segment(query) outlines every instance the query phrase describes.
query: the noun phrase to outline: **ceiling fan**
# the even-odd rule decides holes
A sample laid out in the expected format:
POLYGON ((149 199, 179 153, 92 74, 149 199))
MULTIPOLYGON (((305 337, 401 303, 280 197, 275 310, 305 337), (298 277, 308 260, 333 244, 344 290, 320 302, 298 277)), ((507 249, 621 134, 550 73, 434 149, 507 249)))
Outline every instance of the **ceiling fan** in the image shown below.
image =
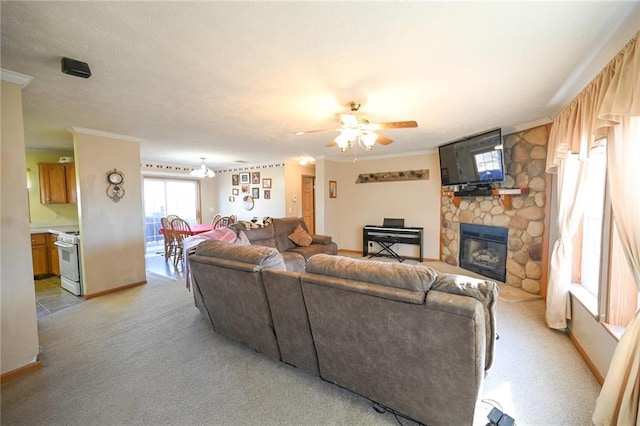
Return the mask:
POLYGON ((387 145, 393 142, 393 140, 378 134, 375 131, 383 129, 392 129, 417 127, 417 121, 403 121, 379 123, 371 123, 366 117, 356 114, 362 105, 356 101, 352 101, 347 104, 352 113, 340 114, 339 118, 340 127, 332 129, 326 129, 296 132, 295 135, 336 131, 341 133, 326 146, 338 146, 341 152, 345 152, 356 144, 366 151, 371 151, 375 143, 383 145, 387 145))

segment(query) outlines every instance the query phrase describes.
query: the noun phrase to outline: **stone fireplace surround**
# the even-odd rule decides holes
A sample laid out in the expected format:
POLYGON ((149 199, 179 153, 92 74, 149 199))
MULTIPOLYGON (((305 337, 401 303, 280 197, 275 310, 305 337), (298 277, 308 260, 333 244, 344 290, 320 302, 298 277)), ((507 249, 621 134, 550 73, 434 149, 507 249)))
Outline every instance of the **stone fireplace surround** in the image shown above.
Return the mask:
POLYGON ((463 197, 457 207, 449 195, 443 193, 441 200, 441 228, 440 251, 441 260, 455 266, 459 266, 460 239, 459 227, 460 223, 473 223, 508 228, 508 247, 505 284, 516 287, 533 294, 540 294, 546 276, 542 269, 547 267, 542 256, 545 251, 545 223, 547 202, 547 184, 545 172, 547 148, 550 125, 545 125, 504 136, 504 154, 507 177, 501 188, 529 188, 528 194, 512 195, 512 209, 505 208, 499 196, 475 196, 463 197))

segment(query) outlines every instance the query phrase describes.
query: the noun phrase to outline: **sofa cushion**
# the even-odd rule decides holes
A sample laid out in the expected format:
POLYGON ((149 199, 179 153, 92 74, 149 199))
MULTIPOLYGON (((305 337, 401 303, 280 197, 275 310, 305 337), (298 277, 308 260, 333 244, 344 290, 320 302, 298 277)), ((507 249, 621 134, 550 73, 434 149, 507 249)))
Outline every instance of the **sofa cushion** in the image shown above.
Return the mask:
POLYGON ((244 231, 252 245, 257 245, 261 246, 277 248, 276 241, 274 237, 274 228, 273 224, 260 228, 248 228, 242 223, 231 225, 237 232, 244 231))
POLYGON ((292 233, 287 236, 292 241, 297 245, 302 247, 306 247, 312 244, 313 239, 299 224, 292 233))
POLYGON ((306 258, 300 254, 292 251, 286 251, 280 253, 284 262, 287 271, 294 272, 305 272, 306 258))
POLYGON ((306 272, 388 286, 414 291, 429 291, 437 275, 436 271, 423 265, 413 265, 398 263, 390 263, 323 254, 318 254, 313 256, 307 261, 306 272))
POLYGON ((279 252, 274 248, 253 245, 241 246, 227 243, 227 242, 215 240, 208 240, 200 243, 197 247, 195 255, 227 260, 256 266, 252 270, 259 270, 264 268, 285 269, 285 264, 283 259, 279 252))
POLYGON ((324 254, 333 255, 337 254, 337 244, 333 243, 328 244, 312 244, 306 247, 294 247, 286 251, 289 252, 298 253, 304 257, 305 261, 317 254, 324 254))
POLYGON ((294 247, 298 246, 287 237, 299 226, 308 233, 308 230, 304 221, 302 218, 294 217, 277 218, 273 220, 274 236, 276 243, 276 247, 282 252, 286 251, 294 247))

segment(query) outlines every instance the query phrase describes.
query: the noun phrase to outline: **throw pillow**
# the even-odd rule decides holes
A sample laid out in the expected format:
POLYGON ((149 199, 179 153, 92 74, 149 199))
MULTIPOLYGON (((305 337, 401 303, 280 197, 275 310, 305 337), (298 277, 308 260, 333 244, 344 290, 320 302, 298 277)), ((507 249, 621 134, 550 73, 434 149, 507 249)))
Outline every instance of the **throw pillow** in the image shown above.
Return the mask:
POLYGON ((250 241, 246 235, 241 229, 238 234, 237 238, 233 244, 236 245, 249 245, 251 244, 250 241))
POLYGON ((305 247, 311 245, 313 239, 311 235, 309 235, 299 224, 294 231, 287 237, 297 245, 305 247))

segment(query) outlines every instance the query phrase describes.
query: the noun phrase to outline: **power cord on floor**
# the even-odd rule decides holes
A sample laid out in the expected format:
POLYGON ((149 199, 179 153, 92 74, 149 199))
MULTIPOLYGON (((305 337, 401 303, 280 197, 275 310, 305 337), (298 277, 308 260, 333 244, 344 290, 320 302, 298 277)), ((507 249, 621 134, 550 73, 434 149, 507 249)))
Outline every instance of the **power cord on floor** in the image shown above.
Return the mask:
POLYGON ((403 418, 411 423, 411 425, 423 426, 427 426, 427 425, 416 421, 412 419, 408 418, 400 413, 399 413, 394 410, 374 402, 372 408, 377 412, 381 414, 387 413, 387 412, 391 413, 394 417, 397 423, 401 426, 411 426, 408 424, 403 424, 399 418, 403 418))

